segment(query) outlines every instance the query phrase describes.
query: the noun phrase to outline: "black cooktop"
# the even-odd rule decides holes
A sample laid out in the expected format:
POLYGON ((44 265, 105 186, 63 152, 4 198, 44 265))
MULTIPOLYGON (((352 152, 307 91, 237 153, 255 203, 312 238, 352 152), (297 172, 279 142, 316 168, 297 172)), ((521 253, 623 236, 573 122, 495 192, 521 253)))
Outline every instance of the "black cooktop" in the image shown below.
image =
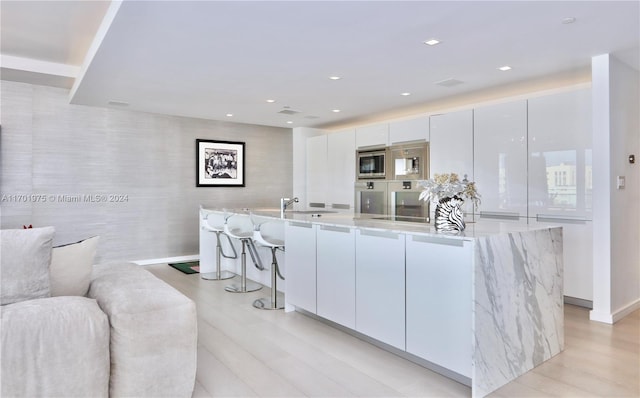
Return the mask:
POLYGON ((397 222, 403 222, 424 223, 428 223, 429 219, 425 217, 414 217, 410 216, 392 215, 381 215, 376 217, 372 217, 372 219, 377 220, 381 220, 397 222))

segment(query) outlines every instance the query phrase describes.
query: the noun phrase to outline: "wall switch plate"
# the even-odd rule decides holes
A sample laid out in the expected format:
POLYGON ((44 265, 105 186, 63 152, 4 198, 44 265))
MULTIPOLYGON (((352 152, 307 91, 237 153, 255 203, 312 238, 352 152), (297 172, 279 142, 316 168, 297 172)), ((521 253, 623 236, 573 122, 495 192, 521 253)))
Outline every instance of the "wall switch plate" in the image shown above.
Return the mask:
POLYGON ((617 179, 617 189, 624 189, 625 187, 625 176, 618 176, 617 179))

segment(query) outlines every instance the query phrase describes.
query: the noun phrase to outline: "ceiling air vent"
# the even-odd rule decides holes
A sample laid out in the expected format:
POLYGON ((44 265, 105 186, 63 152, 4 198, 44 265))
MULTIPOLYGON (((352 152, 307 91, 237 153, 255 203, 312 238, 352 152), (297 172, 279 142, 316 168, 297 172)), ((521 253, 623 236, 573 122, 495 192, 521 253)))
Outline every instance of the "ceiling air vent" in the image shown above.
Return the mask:
POLYGON ((294 115, 300 113, 300 112, 295 110, 289 109, 283 109, 277 113, 281 114, 290 115, 294 115))
POLYGON ((317 119, 320 117, 312 115, 307 115, 309 116, 305 116, 304 119, 317 119))
POLYGON ((116 106, 122 106, 124 107, 129 106, 129 103, 124 101, 113 100, 109 100, 108 103, 109 105, 116 106))
POLYGON ((437 85, 438 85, 446 87, 452 87, 463 83, 465 82, 455 79, 451 78, 440 81, 434 83, 437 85))

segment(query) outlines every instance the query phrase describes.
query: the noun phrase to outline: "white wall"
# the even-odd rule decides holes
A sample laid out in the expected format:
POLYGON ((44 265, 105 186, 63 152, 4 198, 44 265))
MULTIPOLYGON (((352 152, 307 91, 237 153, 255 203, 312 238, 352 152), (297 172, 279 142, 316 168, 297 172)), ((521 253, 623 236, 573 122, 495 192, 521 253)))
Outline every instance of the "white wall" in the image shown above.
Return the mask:
POLYGON ((593 105, 593 170, 594 240, 594 307, 590 315, 592 320, 613 323, 635 309, 640 308, 640 196, 640 164, 629 164, 627 156, 640 153, 640 117, 638 113, 640 106, 640 78, 638 72, 608 54, 593 57, 592 69, 593 105), (626 184, 625 189, 617 189, 617 176, 625 176, 626 184))
POLYGON ((197 254, 199 250, 198 206, 202 204, 208 207, 277 207, 281 196, 292 194, 292 135, 289 129, 169 116, 68 104, 68 90, 6 81, 1 81, 1 87, 0 194, 5 195, 38 195, 17 201, 8 196, 2 202, 0 223, 2 228, 21 228, 23 224, 38 226, 53 225, 57 231, 54 244, 73 242, 95 235, 101 235, 96 261, 152 259, 197 254), (195 187, 195 138, 245 142, 245 187, 223 188, 195 187), (57 199, 58 195, 80 195, 120 194, 126 197, 124 202, 90 203, 71 203, 57 199))

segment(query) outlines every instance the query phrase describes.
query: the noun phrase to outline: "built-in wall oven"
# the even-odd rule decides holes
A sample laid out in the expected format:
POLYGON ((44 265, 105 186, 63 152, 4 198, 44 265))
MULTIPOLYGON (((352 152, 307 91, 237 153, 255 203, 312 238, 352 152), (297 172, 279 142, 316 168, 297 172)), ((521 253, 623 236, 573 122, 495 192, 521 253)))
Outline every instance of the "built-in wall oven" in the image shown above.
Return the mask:
POLYGON ((429 172, 428 168, 429 162, 428 156, 429 154, 429 144, 426 142, 414 142, 412 143, 406 143, 389 147, 389 169, 387 176, 387 180, 420 180, 428 178, 429 172))
POLYGON ((358 180, 377 179, 386 179, 387 157, 387 148, 369 148, 367 149, 359 149, 356 154, 356 167, 358 180))
POLYGON ((414 141, 388 147, 368 148, 360 148, 357 152, 357 181, 355 185, 355 213, 378 214, 399 221, 429 222, 429 203, 418 200, 422 189, 418 186, 418 182, 429 177, 429 143, 422 141, 414 141))
POLYGON ((388 210, 388 181, 373 180, 365 181, 357 181, 355 184, 355 213, 378 214, 387 214, 388 210))
POLYGON ((429 203, 419 199, 422 189, 417 185, 418 181, 411 180, 405 181, 391 181, 388 183, 389 207, 389 215, 394 217, 398 220, 405 218, 415 219, 415 221, 430 222, 429 207, 429 203))

